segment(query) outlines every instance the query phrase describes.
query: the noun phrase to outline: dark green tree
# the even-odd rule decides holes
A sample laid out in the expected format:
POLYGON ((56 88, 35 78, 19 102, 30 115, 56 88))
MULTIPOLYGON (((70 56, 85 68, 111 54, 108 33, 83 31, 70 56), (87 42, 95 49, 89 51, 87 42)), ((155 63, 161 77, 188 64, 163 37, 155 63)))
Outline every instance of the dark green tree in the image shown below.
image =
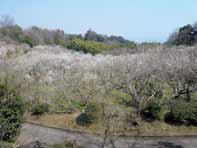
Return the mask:
POLYGON ((86 106, 84 112, 85 113, 80 114, 76 119, 76 123, 82 126, 87 126, 93 123, 98 120, 101 109, 100 103, 99 105, 97 102, 89 102, 86 106))
POLYGON ((2 85, 1 83, 0 88, 0 140, 8 141, 9 140, 13 139, 17 134, 18 133, 21 126, 21 124, 23 120, 24 108, 24 104, 22 99, 16 91, 12 89, 6 84, 2 85))
POLYGON ((194 35, 194 30, 192 26, 191 25, 187 25, 181 28, 180 29, 176 39, 175 42, 176 45, 193 45, 195 40, 194 35))
POLYGON ((103 35, 98 34, 90 29, 86 32, 84 39, 87 40, 91 41, 104 42, 105 40, 105 36, 103 35))

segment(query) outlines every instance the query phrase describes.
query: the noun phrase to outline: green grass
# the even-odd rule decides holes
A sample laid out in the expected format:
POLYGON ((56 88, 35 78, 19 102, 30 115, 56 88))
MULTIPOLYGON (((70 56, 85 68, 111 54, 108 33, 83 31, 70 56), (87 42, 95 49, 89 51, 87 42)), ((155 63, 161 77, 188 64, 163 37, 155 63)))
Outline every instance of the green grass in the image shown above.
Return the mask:
POLYGON ((102 121, 99 120, 96 124, 93 124, 87 127, 83 127, 76 124, 76 118, 80 113, 81 112, 76 112, 72 114, 49 114, 41 116, 42 117, 31 116, 31 114, 26 114, 26 120, 34 122, 45 125, 54 127, 65 128, 76 130, 89 132, 91 133, 95 133, 104 132, 103 124, 102 121))
POLYGON ((12 148, 12 144, 7 142, 0 142, 0 148, 12 148))
POLYGON ((73 99, 72 101, 71 99, 71 104, 77 109, 81 111, 83 110, 86 104, 84 104, 86 103, 82 101, 77 99, 73 99))
MULTIPOLYGON (((166 136, 185 135, 197 135, 197 127, 195 126, 178 126, 170 125, 166 123, 158 121, 150 122, 141 121, 139 127, 135 127, 127 128, 124 132, 124 134, 129 135, 135 135, 140 133, 141 134, 137 136, 166 136)), ((92 133, 104 133, 105 127, 103 121, 99 120, 99 121, 87 127, 83 127, 76 124, 75 119, 75 117, 79 115, 81 113, 77 112, 79 113, 69 114, 71 115, 63 114, 50 114, 42 116, 38 118, 30 115, 31 114, 26 115, 26 119, 29 121, 35 122, 41 124, 54 127, 65 128, 87 132, 92 133)), ((118 134, 119 132, 123 132, 123 129, 118 129, 118 127, 114 133, 118 134)))
MULTIPOLYGON (((26 116, 27 120, 34 121, 46 125, 64 128, 74 129, 94 133, 100 133, 104 132, 105 128, 104 123, 101 119, 97 122, 87 127, 82 127, 76 124, 76 117, 81 113, 82 113, 85 107, 86 103, 85 101, 81 100, 81 95, 90 95, 91 99, 95 100, 99 102, 105 101, 107 110, 107 112, 117 112, 121 119, 118 121, 121 122, 127 113, 128 115, 136 110, 128 104, 131 100, 129 95, 119 90, 113 90, 108 92, 101 98, 100 94, 93 88, 89 89, 83 88, 85 87, 79 88, 81 92, 75 92, 68 88, 63 91, 57 89, 54 84, 50 85, 32 85, 32 87, 28 89, 26 96, 29 92, 31 97, 34 95, 40 99, 40 100, 44 101, 48 99, 50 102, 50 110, 51 110, 50 114, 45 115, 40 117, 41 118, 36 118, 30 115, 26 116), (71 107, 75 110, 72 114, 64 114, 69 107, 71 107)), ((164 121, 156 121, 151 123, 145 122, 140 122, 140 126, 137 128, 133 127, 131 128, 127 127, 127 134, 131 135, 135 135, 137 130, 144 135, 181 135, 188 134, 190 135, 197 134, 197 127, 193 126, 175 126, 164 123, 164 121)), ((157 101, 162 104, 162 108, 165 113, 169 111, 167 104, 172 96, 173 92, 172 88, 168 85, 164 83, 162 89, 163 95, 159 98, 153 98, 153 101, 157 101)), ((192 93, 192 99, 197 99, 197 93, 192 93)), ((124 130, 122 129, 116 128, 117 132, 124 130)))
POLYGON ((44 147, 49 148, 76 148, 74 147, 80 148, 84 148, 84 147, 77 145, 75 141, 67 141, 67 139, 64 143, 60 144, 47 145, 44 147))

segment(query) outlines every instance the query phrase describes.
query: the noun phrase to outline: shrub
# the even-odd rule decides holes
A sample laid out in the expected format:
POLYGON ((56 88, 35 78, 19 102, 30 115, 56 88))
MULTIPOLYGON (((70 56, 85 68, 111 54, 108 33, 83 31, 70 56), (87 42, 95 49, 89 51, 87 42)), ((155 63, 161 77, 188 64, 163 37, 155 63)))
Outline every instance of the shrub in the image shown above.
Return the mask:
POLYGON ((91 102, 87 104, 85 108, 84 113, 80 114, 76 119, 76 123, 82 126, 90 125, 91 124, 98 120, 100 111, 101 109, 100 110, 100 105, 98 103, 94 102, 91 102))
POLYGON ((49 112, 49 105, 46 103, 37 103, 37 104, 33 106, 32 111, 32 115, 43 115, 45 113, 49 112))
POLYGON ((153 102, 153 101, 147 105, 145 109, 142 110, 142 115, 147 119, 157 120, 161 120, 163 118, 162 114, 163 116, 162 112, 162 108, 160 104, 156 102, 153 102))
POLYGON ((177 122, 186 123, 192 124, 197 122, 197 102, 188 102, 180 100, 178 101, 176 101, 172 103, 171 108, 170 114, 171 114, 173 120, 177 122))
POLYGON ((72 40, 68 43, 67 48, 72 49, 78 51, 83 51, 85 53, 89 53, 94 54, 101 53, 103 51, 108 49, 109 48, 105 45, 101 43, 93 41, 87 41, 79 39, 74 39, 72 40))
POLYGON ((27 44, 31 47, 33 47, 33 42, 32 38, 28 36, 24 36, 19 42, 27 44))
POLYGON ((24 108, 24 104, 21 97, 20 96, 16 91, 12 89, 6 84, 2 85, 1 83, 0 88, 0 140, 8 141, 14 138, 17 134, 18 133, 21 126, 21 124, 23 120, 24 108))
POLYGON ((81 113, 76 119, 76 123, 81 126, 89 126, 91 123, 92 125, 92 121, 90 117, 85 113, 81 113))

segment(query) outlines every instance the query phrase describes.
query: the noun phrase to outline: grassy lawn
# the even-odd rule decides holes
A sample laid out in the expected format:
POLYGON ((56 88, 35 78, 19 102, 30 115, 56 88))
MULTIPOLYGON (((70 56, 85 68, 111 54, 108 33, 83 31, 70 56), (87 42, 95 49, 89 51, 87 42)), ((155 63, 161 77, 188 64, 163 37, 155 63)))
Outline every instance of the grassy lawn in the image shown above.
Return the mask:
MULTIPOLYGON (((30 113, 26 114, 26 120, 45 125, 54 127, 65 128, 82 131, 92 133, 104 133, 105 127, 104 129, 103 122, 99 121, 87 127, 83 127, 76 124, 75 119, 79 114, 80 113, 68 114, 48 114, 38 117, 33 116, 32 117, 30 113)), ((159 121, 155 121, 153 122, 141 122, 139 127, 135 127, 130 129, 126 129, 126 131, 124 131, 124 134, 129 135, 135 135, 137 134, 143 136, 166 136, 185 135, 197 135, 197 127, 193 126, 180 126, 170 125, 159 121)))
POLYGON ((65 128, 87 132, 94 133, 103 133, 104 131, 102 124, 99 120, 97 123, 98 124, 93 124, 87 127, 83 127, 76 124, 75 119, 79 114, 80 113, 76 113, 72 114, 47 114, 39 117, 33 116, 30 115, 32 114, 26 114, 26 120, 41 124, 54 127, 65 128))

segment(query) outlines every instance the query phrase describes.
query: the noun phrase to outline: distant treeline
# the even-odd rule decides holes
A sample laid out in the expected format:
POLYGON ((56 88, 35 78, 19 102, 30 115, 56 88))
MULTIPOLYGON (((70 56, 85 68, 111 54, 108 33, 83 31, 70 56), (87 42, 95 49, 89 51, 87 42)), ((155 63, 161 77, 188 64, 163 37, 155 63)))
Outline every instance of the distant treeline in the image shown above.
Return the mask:
POLYGON ((62 30, 58 30, 60 29, 54 30, 44 29, 37 27, 31 27, 27 29, 24 29, 18 25, 14 23, 13 19, 11 17, 7 16, 3 16, 0 21, 0 40, 5 41, 9 43, 15 42, 28 44, 32 47, 38 45, 60 45, 73 50, 82 51, 86 53, 90 53, 94 54, 99 53, 110 50, 120 48, 127 48, 131 49, 136 48, 136 43, 132 41, 127 40, 120 36, 110 36, 98 34, 90 29, 84 34, 86 35, 76 34, 67 34, 62 30))
MULTIPOLYGON (((40 28, 35 26, 25 29, 14 23, 13 17, 5 16, 0 17, 0 41, 5 41, 8 43, 22 43, 27 44, 32 47, 38 45, 60 45, 66 48, 78 51, 81 51, 85 53, 89 53, 94 54, 106 52, 115 52, 125 51, 122 49, 133 49, 128 52, 136 52, 136 50, 157 48, 159 46, 163 44, 158 43, 152 42, 153 43, 148 42, 137 44, 136 42, 127 40, 121 36, 117 36, 113 35, 110 36, 99 34, 94 31, 90 29, 83 35, 81 34, 68 34, 63 31, 59 29, 53 30, 40 28)), ((180 28, 176 31, 171 34, 165 44, 178 46, 181 45, 186 45, 191 46, 197 43, 197 23, 191 25, 187 25, 180 28)), ((127 51, 129 50, 124 50, 127 51)))

